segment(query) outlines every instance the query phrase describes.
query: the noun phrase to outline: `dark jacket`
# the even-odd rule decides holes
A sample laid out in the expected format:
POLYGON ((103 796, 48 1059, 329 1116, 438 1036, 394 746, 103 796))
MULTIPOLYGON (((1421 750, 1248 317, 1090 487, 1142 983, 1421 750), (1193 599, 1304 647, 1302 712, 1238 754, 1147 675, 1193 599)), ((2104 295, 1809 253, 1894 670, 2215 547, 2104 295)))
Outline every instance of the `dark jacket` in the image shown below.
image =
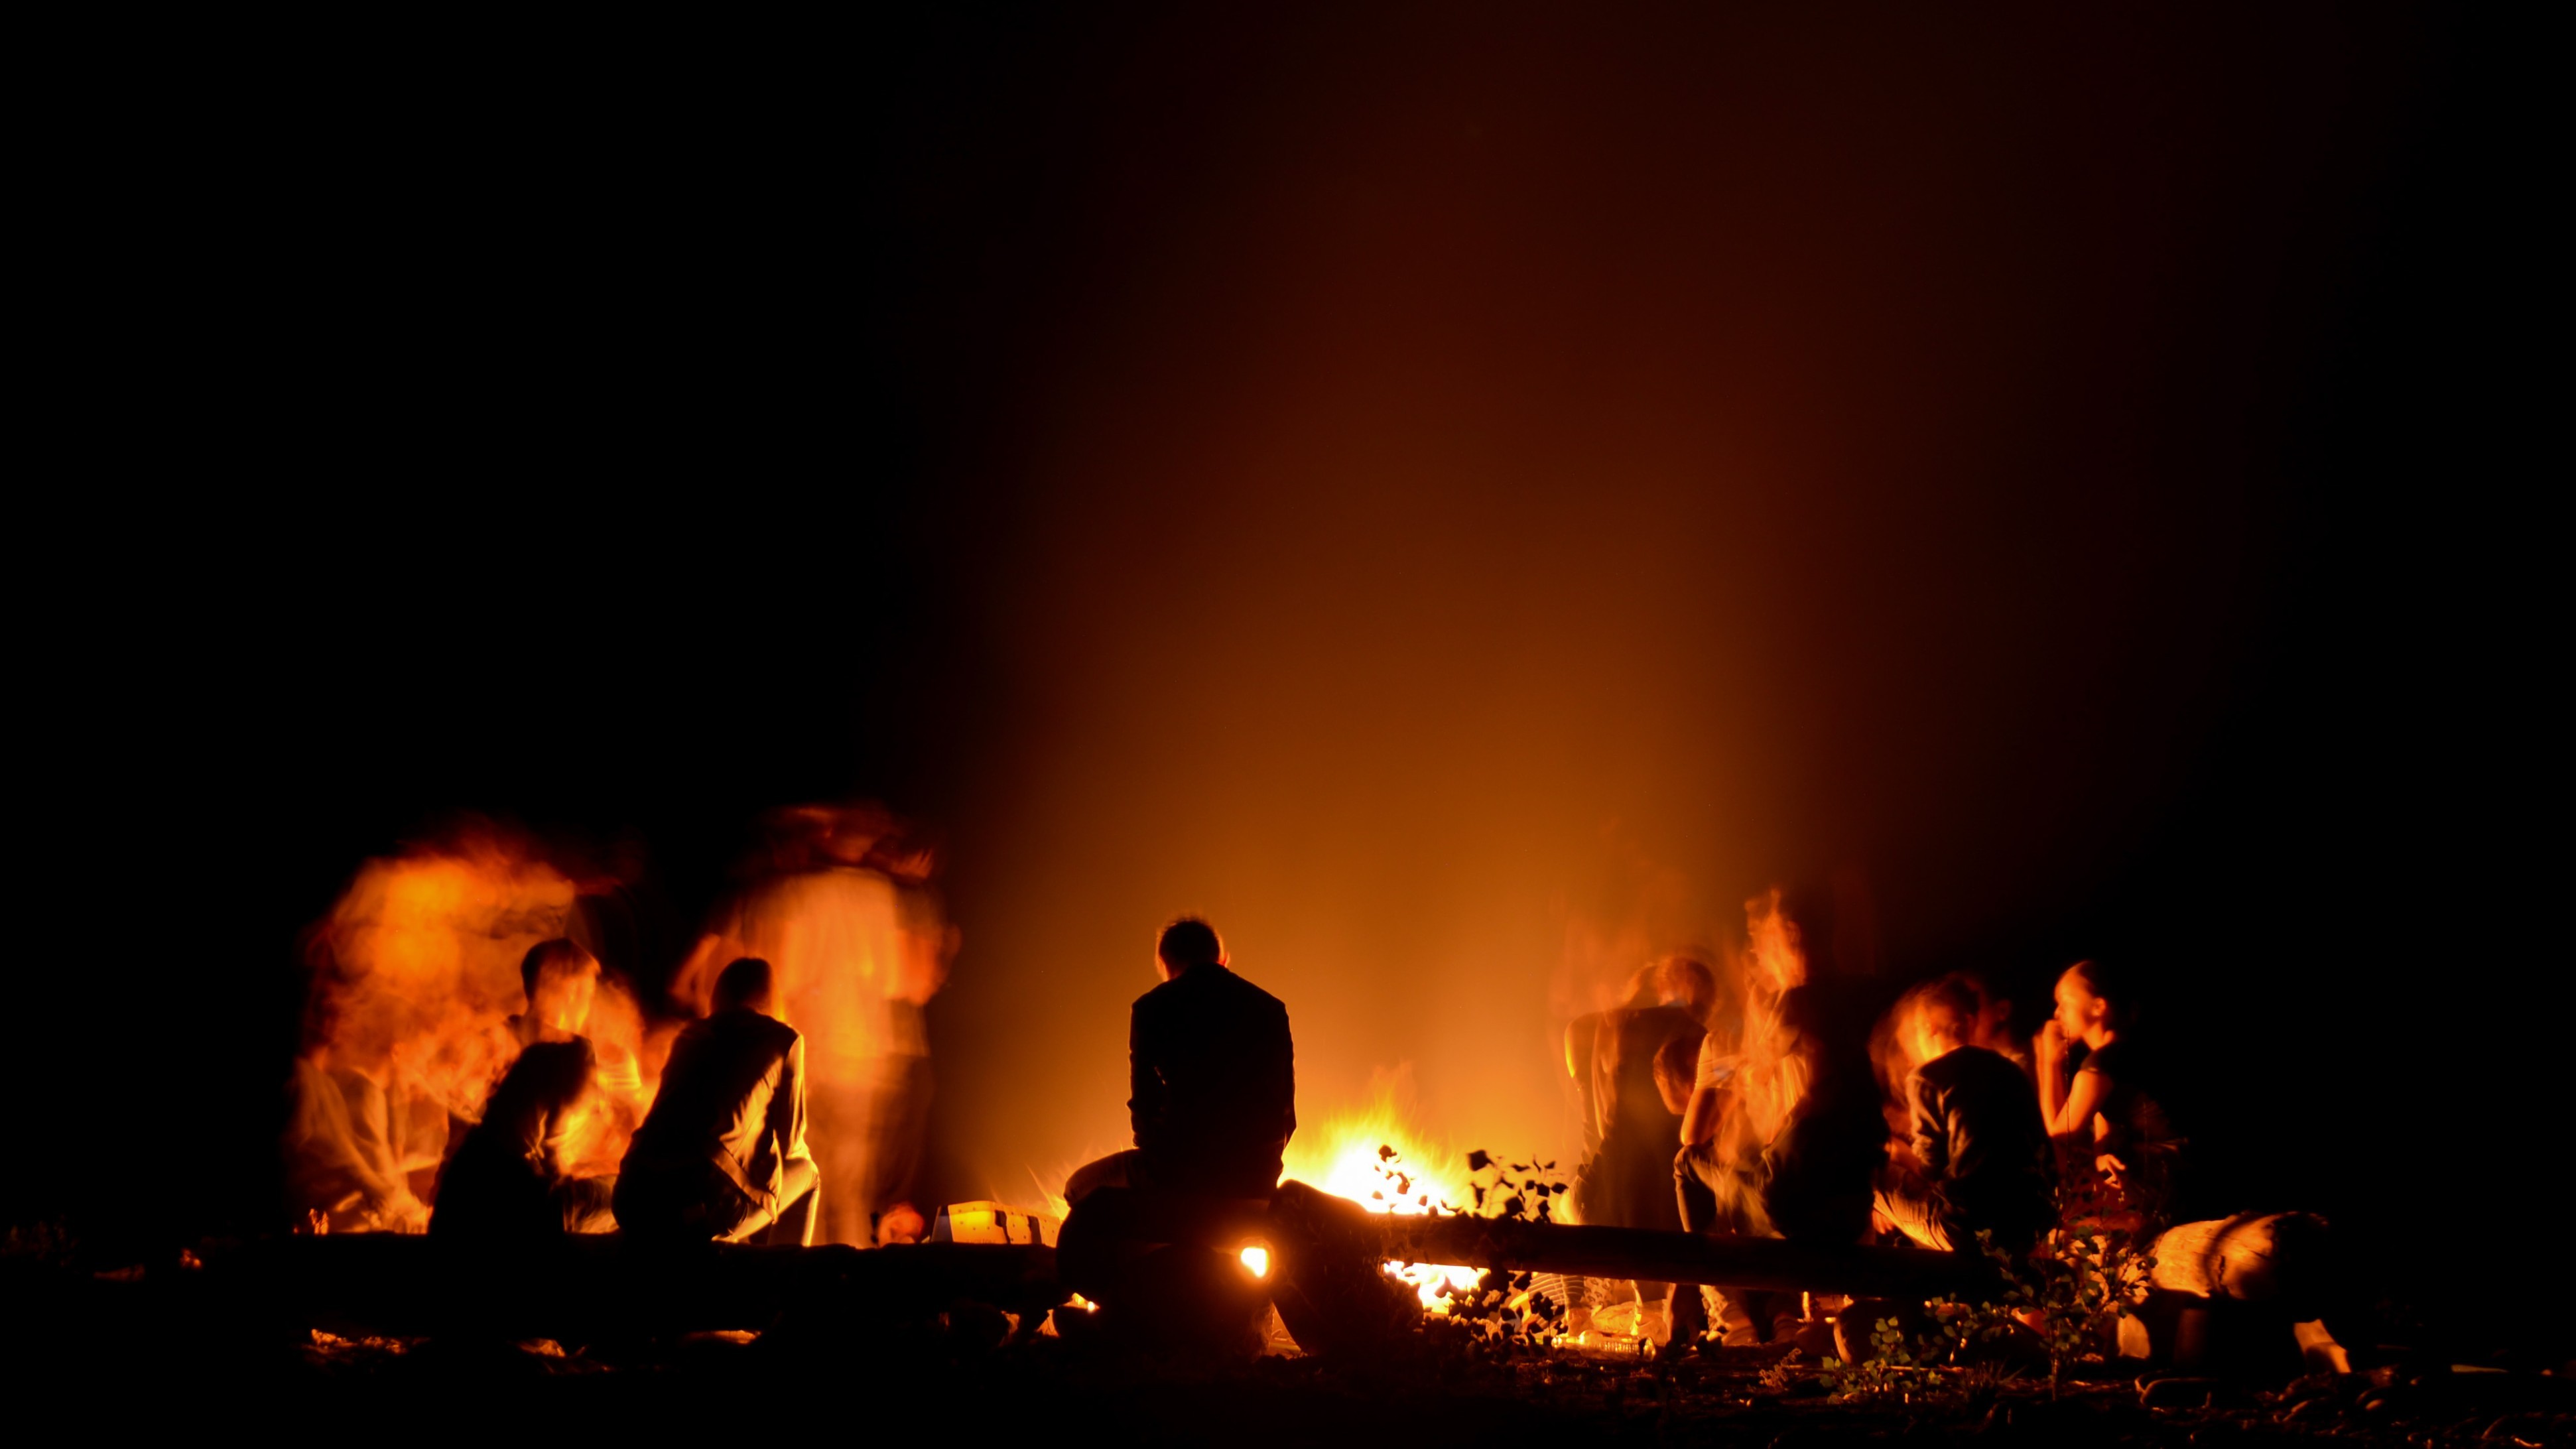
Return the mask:
POLYGON ((1998 1243, 2008 1247, 2028 1240, 2046 1225, 2053 1211, 2047 1174, 2048 1142, 2031 1082, 2006 1057, 1978 1047, 1961 1047, 1924 1064, 1907 1079, 1912 1145, 1940 1200, 1942 1218, 1954 1241, 1971 1245, 1979 1228, 1993 1232, 1998 1243))
POLYGON ((1281 1002, 1221 965, 1200 965, 1153 989, 1135 1002, 1131 1016, 1131 1124, 1148 1183, 1176 1190, 1241 1195, 1267 1195, 1279 1177, 1284 1149, 1295 1131, 1293 1046, 1287 1012, 1281 1002))
POLYGON ((691 1023, 676 1039, 651 1110, 631 1140, 624 1170, 668 1168, 697 1163, 712 1165, 755 1203, 776 1210, 786 1162, 811 1155, 806 1143, 805 1052, 800 1034, 780 1021, 750 1010, 733 1010, 691 1023))
POLYGON ((547 1194, 563 1174, 561 1148, 573 1115, 590 1088, 596 1066, 593 1045, 577 1035, 566 1041, 526 1045, 486 1102, 482 1120, 474 1125, 441 1175, 433 1226, 444 1235, 462 1232, 513 1235, 539 1230, 548 1223, 547 1194))

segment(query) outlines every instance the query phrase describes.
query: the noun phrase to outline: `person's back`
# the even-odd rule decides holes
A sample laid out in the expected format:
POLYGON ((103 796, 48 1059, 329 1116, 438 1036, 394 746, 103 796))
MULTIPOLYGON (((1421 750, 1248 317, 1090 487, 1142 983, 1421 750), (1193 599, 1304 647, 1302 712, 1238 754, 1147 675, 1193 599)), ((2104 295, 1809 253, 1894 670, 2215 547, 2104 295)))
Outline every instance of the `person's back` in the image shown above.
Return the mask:
POLYGON ((777 1168, 804 1145, 795 1103, 780 1100, 792 1094, 802 1054, 801 1036, 786 1024, 748 1009, 735 1009, 692 1022, 676 1039, 652 1107, 632 1138, 625 1161, 661 1164, 703 1162, 717 1167, 748 1195, 772 1192, 777 1168))
POLYGON ((1293 1045, 1286 1008, 1280 1001, 1218 962, 1195 964, 1137 999, 1131 1013, 1131 1123, 1147 1178, 1159 1186, 1214 1192, 1266 1194, 1278 1179, 1285 1147, 1295 1131, 1293 1045))
POLYGON ((814 1189, 820 1175, 807 1146, 804 1045, 797 1031, 768 1014, 775 1008, 774 977, 766 960, 743 957, 727 967, 716 983, 713 1013, 683 1029, 673 1046, 653 1105, 628 1146, 617 1185, 616 1212, 621 1228, 641 1238, 740 1240, 801 1207, 798 1237, 810 1242, 815 1216, 814 1189))
POLYGON ((1996 1052, 1963 1044, 1927 1062, 1908 1078, 1907 1092, 1912 1118, 1912 1145, 1937 1199, 1934 1209, 1953 1247, 1969 1247, 1980 1229, 1991 1233, 1998 1245, 2014 1250, 2027 1245, 2047 1224, 2052 1212, 2047 1172, 2048 1144, 2035 1090, 2018 1066, 1996 1052))
POLYGON ((1678 1005, 1654 1005, 1619 1009, 1604 1014, 1595 1058, 1605 1132, 1584 1196, 1585 1221, 1606 1225, 1679 1230, 1680 1222, 1671 1187, 1671 1166, 1682 1118, 1670 1110, 1655 1082, 1655 1058, 1670 1043, 1687 1039, 1695 1051, 1704 1034, 1699 1022, 1678 1005))
POLYGON ((1886 1125, 1880 1109, 1880 1091, 1864 1047, 1866 1031, 1853 1025, 1852 1003, 1838 999, 1823 983, 1810 983, 1784 994, 1781 1012, 1797 1043, 1794 1051, 1803 1061, 1804 1090, 1761 1156, 1768 1179, 1763 1198, 1774 1228, 1784 1237, 1841 1243, 1856 1241, 1867 1228, 1873 1193, 1872 1176, 1885 1159, 1886 1125))

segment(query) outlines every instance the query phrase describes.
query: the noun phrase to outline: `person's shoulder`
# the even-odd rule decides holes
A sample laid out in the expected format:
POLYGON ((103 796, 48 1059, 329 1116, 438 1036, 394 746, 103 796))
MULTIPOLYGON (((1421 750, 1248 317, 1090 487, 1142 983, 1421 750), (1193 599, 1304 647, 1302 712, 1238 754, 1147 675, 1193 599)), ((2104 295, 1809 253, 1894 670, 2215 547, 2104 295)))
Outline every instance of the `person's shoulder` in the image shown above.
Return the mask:
POLYGON ((1954 1074, 1961 1081, 1974 1079, 1993 1084, 2004 1084, 2030 1090, 2029 1079, 2019 1066, 2003 1054, 1982 1046, 1968 1045, 1960 1048, 1944 1060, 1955 1061, 1954 1074))
POLYGON ((2107 1076, 2115 1076, 2131 1068, 2136 1053, 2126 1040, 2115 1040, 2088 1052, 2078 1071, 2095 1073, 2107 1076))
POLYGON ((1227 968, 1220 967, 1232 985, 1230 989, 1259 1006, 1285 1014, 1284 1002, 1260 986, 1227 968))

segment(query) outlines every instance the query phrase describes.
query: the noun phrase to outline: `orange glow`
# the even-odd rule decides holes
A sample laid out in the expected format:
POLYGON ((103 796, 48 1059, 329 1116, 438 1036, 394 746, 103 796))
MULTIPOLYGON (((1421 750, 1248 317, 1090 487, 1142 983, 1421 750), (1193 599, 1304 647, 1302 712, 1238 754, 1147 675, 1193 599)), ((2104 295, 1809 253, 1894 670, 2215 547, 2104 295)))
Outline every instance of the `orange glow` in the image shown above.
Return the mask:
POLYGON ((1256 1278, 1266 1277, 1269 1269, 1269 1251, 1263 1246, 1245 1246, 1240 1253, 1240 1260, 1249 1272, 1256 1278))

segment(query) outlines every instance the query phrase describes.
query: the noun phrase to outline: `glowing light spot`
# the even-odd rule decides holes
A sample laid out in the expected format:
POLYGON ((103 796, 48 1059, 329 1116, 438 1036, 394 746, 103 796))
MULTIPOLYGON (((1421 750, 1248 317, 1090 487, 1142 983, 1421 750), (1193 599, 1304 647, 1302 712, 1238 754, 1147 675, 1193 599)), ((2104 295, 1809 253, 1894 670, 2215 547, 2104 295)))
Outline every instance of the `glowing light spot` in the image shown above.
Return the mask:
POLYGON ((1255 1278, 1266 1277, 1269 1265, 1269 1255, 1267 1249, 1261 1246, 1247 1246, 1241 1250, 1240 1261, 1255 1278))

